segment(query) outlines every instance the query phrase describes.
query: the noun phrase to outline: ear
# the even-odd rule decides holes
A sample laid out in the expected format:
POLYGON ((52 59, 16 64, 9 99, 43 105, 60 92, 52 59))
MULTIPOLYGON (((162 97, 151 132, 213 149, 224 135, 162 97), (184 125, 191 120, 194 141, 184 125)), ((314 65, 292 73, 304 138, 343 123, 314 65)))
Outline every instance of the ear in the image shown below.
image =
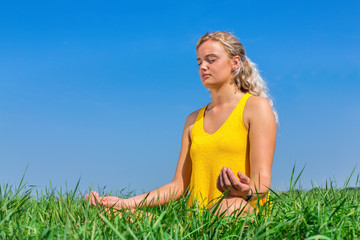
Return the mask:
POLYGON ((233 56, 232 63, 232 70, 234 71, 238 68, 239 68, 241 63, 241 59, 240 56, 235 56, 234 58, 233 56))

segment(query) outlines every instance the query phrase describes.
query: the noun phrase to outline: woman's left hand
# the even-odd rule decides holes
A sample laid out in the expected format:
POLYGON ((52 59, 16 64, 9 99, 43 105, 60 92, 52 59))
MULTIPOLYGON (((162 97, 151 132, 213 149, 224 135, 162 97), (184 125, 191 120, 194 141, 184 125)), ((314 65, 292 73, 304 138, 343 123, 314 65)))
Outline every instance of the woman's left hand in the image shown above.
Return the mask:
POLYGON ((238 172, 237 174, 239 178, 239 180, 234 174, 231 169, 224 167, 223 167, 217 179, 217 187, 219 191, 224 192, 228 190, 230 187, 230 189, 227 194, 231 194, 233 196, 237 197, 241 197, 245 199, 248 197, 251 192, 250 182, 250 178, 245 175, 244 173, 238 172))

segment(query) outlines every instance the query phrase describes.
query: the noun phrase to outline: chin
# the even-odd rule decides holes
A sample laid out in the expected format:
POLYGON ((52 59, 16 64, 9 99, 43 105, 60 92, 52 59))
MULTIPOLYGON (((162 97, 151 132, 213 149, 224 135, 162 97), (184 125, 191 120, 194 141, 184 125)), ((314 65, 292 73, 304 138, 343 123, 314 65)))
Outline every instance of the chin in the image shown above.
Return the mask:
POLYGON ((210 90, 219 88, 219 84, 213 83, 214 84, 210 83, 204 82, 202 83, 204 87, 210 90))

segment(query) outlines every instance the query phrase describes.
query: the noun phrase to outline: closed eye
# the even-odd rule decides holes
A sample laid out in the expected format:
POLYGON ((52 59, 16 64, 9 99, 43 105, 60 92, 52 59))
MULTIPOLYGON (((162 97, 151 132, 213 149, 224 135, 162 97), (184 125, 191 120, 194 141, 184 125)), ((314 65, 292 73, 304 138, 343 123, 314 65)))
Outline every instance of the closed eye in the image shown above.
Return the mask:
MULTIPOLYGON (((214 63, 217 59, 218 58, 214 58, 213 56, 210 58, 205 58, 204 61, 210 64, 214 63)), ((200 60, 199 58, 197 63, 198 67, 202 64, 202 61, 198 61, 200 60)))

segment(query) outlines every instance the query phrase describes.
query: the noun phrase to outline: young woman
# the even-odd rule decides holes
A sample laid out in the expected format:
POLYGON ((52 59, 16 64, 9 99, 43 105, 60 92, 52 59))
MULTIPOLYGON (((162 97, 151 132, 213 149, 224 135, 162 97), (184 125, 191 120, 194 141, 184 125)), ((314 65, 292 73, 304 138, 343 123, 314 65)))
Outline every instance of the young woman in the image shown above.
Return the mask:
POLYGON ((271 171, 275 146, 277 115, 272 106, 272 102, 267 93, 266 85, 260 76, 254 64, 246 57, 243 45, 230 33, 218 31, 213 33, 207 33, 199 39, 196 48, 197 60, 199 73, 202 84, 210 91, 211 101, 208 105, 192 113, 187 117, 183 132, 181 149, 174 178, 171 182, 153 191, 127 199, 110 196, 101 198, 97 192, 92 191, 87 198, 91 205, 101 204, 107 207, 135 209, 141 205, 154 206, 167 204, 171 200, 175 200, 186 195, 186 191, 190 190, 189 205, 198 204, 203 207, 211 208, 221 197, 225 191, 226 195, 221 201, 219 210, 228 215, 240 208, 247 212, 251 212, 256 201, 264 202, 270 187, 271 179, 271 171))

